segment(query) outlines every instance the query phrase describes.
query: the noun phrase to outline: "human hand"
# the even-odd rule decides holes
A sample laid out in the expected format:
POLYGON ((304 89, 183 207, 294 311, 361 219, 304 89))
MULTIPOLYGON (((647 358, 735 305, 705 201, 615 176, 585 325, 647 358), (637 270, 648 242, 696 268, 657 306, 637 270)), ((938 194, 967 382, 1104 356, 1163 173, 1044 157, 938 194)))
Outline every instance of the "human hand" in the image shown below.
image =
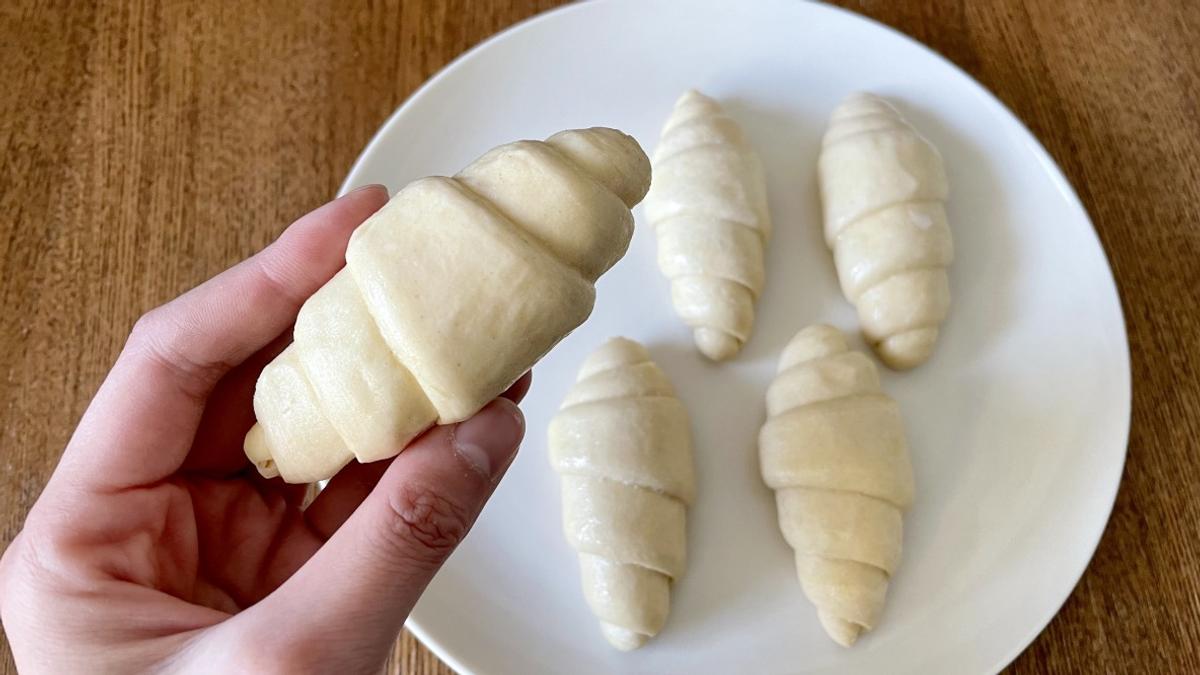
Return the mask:
POLYGON ((378 672, 420 593, 466 533, 511 462, 525 429, 517 404, 529 385, 528 375, 468 421, 430 430, 393 460, 345 467, 306 509, 301 508, 308 488, 260 478, 242 452, 242 438, 253 422, 252 395, 259 370, 287 344, 298 307, 344 264, 344 251, 352 230, 387 201, 387 191, 377 186, 357 190, 303 217, 260 253, 142 317, 81 420, 59 464, 21 531, 0 560, 0 615, 18 666, 25 673, 181 671, 208 672, 378 672))

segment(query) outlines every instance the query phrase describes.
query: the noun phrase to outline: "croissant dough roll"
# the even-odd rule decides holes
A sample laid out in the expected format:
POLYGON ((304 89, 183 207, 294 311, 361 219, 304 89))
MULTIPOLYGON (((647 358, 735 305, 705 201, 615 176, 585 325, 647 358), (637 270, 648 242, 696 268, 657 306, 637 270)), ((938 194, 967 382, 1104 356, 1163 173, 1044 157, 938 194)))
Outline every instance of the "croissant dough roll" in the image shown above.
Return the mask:
POLYGON ((501 393, 592 312, 596 279, 625 254, 634 228, 630 210, 648 190, 651 166, 635 140, 614 129, 595 128, 560 132, 545 141, 522 141, 495 148, 452 177, 428 177, 409 184, 354 232, 346 254, 347 266, 303 305, 294 330, 295 341, 262 371, 253 399, 258 422, 246 436, 245 452, 265 476, 281 475, 287 482, 309 482, 328 478, 353 459, 366 462, 393 456, 428 426, 462 421, 501 393))
POLYGON ((895 369, 909 369, 928 360, 951 302, 946 268, 953 260, 953 245, 944 205, 949 191, 942 159, 936 148, 913 128, 890 103, 869 93, 850 95, 833 113, 824 139, 818 169, 824 212, 826 242, 833 251, 843 293, 857 308, 864 335, 885 363, 895 369))
POLYGON ((848 351, 844 336, 835 328, 819 324, 800 331, 783 351, 777 376, 767 392, 768 419, 758 436, 763 480, 775 491, 780 529, 795 553, 797 572, 804 592, 816 606, 825 631, 839 644, 850 647, 861 633, 873 628, 882 609, 890 576, 894 573, 901 553, 902 513, 912 503, 913 477, 898 405, 881 391, 875 366, 864 354, 848 351))
POLYGON ((737 125, 712 98, 691 90, 681 96, 665 125, 653 159, 654 177, 646 203, 647 217, 657 233, 659 267, 671 282, 673 304, 680 317, 694 329, 694 339, 700 351, 713 360, 725 360, 736 354, 752 333, 754 306, 764 284, 764 246, 771 229, 762 164, 737 125))
POLYGON ((669 610, 670 583, 683 574, 686 562, 685 508, 692 502, 695 488, 688 417, 671 384, 639 343, 623 338, 613 338, 585 360, 576 383, 548 428, 551 464, 561 476, 564 507, 564 530, 567 540, 579 553, 585 599, 599 620, 606 639, 619 650, 636 649, 661 630, 669 610))

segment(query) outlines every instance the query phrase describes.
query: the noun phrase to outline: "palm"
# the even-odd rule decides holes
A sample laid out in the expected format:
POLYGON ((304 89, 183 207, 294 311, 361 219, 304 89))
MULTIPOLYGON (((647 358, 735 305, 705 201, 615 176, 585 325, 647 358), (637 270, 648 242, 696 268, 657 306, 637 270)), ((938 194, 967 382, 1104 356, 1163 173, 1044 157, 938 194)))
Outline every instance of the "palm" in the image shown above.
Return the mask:
MULTIPOLYGON (((199 424, 182 465, 168 478, 108 495, 106 508, 92 510, 86 517, 101 519, 97 541, 105 542, 93 553, 116 563, 113 578, 164 594, 155 604, 164 625, 170 625, 191 606, 212 608, 230 615, 253 604, 277 588, 319 548, 324 539, 300 509, 309 493, 309 485, 287 485, 278 479, 266 480, 256 474, 241 450, 241 438, 253 422, 251 399, 256 376, 287 340, 287 334, 223 376, 204 402, 199 424)), ((113 592, 132 590, 115 586, 113 592)))
POLYGON ((93 514, 104 521, 95 530, 100 544, 90 547, 89 557, 104 562, 112 581, 122 582, 108 589, 120 593, 123 585, 152 589, 180 602, 168 602, 165 596, 159 610, 176 611, 188 603, 232 614, 253 604, 278 587, 320 547, 322 540, 299 509, 305 486, 278 486, 243 474, 223 479, 179 474, 155 485, 123 491, 108 498, 93 514))
POLYGON ((185 536, 163 536, 149 555, 169 556, 173 559, 160 561, 182 563, 175 567, 169 564, 157 566, 164 571, 162 590, 184 600, 228 612, 235 612, 257 602, 279 586, 317 550, 322 542, 305 520, 298 506, 304 491, 273 489, 247 477, 220 479, 181 477, 155 489, 169 491, 174 522, 167 527, 185 536))
POLYGON ((254 384, 261 369, 291 337, 286 334, 222 377, 205 402, 196 434, 181 468, 162 482, 128 494, 132 497, 118 508, 129 523, 141 523, 147 544, 142 550, 132 552, 131 564, 146 564, 148 585, 187 602, 231 613, 247 607, 276 589, 318 549, 322 541, 300 510, 309 491, 307 485, 288 485, 279 480, 266 480, 257 475, 241 450, 242 438, 253 422, 252 401, 254 384))

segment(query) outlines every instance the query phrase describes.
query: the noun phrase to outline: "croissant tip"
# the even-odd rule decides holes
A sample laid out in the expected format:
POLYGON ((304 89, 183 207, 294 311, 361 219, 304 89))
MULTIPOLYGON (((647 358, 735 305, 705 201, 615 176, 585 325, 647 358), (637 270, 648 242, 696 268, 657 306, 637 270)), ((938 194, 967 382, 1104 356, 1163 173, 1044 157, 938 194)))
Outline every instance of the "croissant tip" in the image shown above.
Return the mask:
POLYGON ((643 346, 638 341, 621 335, 617 335, 608 339, 602 346, 618 348, 638 348, 643 346))
POLYGON ((827 324, 815 324, 806 327, 797 332, 785 347, 779 361, 778 369, 780 372, 804 362, 847 351, 848 347, 843 333, 837 328, 827 324))
POLYGON ((849 94, 844 100, 846 102, 857 100, 872 100, 870 101, 882 100, 882 97, 869 91, 863 90, 855 91, 849 94))
POLYGON ((844 620, 840 618, 828 615, 819 611, 818 615, 824 629, 831 639, 842 647, 850 647, 854 645, 864 631, 864 627, 859 624, 844 620))
POLYGON ((844 343, 844 336, 838 328, 826 323, 819 323, 809 325, 799 330, 793 337, 791 341, 793 343, 801 341, 816 341, 835 340, 844 343))
POLYGON ((265 478, 273 478, 280 475, 266 438, 265 432, 261 424, 256 423, 247 433, 244 440, 244 451, 246 455, 252 462, 260 474, 265 478))
POLYGON ((280 473, 273 460, 268 459, 261 462, 257 462, 255 465, 260 475, 264 478, 270 479, 280 476, 280 473))
POLYGON ((898 112, 895 106, 887 99, 874 93, 866 91, 856 91, 847 96, 835 107, 830 123, 868 113, 881 113, 898 116, 898 112))
POLYGON ((621 364, 628 365, 644 361, 649 359, 649 354, 645 346, 634 340, 621 336, 616 336, 606 341, 590 355, 588 361, 614 361, 621 364))
POLYGON ((853 646, 857 641, 861 633, 859 629, 841 636, 833 636, 833 638, 840 646, 848 648, 853 646))
POLYGON ((737 354, 743 344, 734 336, 714 328, 701 327, 694 330, 695 342, 699 350, 708 358, 713 361, 725 361, 737 354))
POLYGON ((605 638, 613 647, 621 651, 631 651, 639 648, 647 642, 650 636, 608 623, 602 623, 601 628, 605 638))
POLYGON ((904 371, 912 369, 924 363, 930 358, 935 347, 939 331, 935 326, 911 331, 888 337, 874 345, 875 350, 879 357, 889 368, 899 371, 904 371))
POLYGON ((901 372, 911 370, 924 363, 927 357, 916 358, 906 355, 890 354, 882 350, 877 351, 881 361, 891 370, 901 372))

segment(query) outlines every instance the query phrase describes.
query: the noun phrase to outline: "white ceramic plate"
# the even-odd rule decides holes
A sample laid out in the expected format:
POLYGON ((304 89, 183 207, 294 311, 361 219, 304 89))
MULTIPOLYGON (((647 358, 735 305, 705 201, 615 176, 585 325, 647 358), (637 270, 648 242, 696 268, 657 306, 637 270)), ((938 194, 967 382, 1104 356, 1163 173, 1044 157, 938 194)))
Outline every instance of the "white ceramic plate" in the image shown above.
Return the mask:
POLYGON ((535 386, 524 404, 529 435, 518 459, 473 531, 429 588, 408 623, 413 631, 454 669, 477 673, 810 673, 814 672, 983 673, 996 671, 1017 655, 1054 615, 1083 572, 1106 523, 1122 471, 1130 413, 1130 368, 1122 315, 1112 276, 1086 212, 1054 163, 1030 133, 987 91, 928 49, 880 25, 826 6, 782 0, 735 3, 615 0, 570 6, 523 23, 474 49, 428 83, 387 122, 351 171, 345 187, 376 181, 395 188, 422 175, 452 173, 494 145, 574 127, 609 125, 632 133, 650 152, 677 95, 692 85, 720 99, 745 129, 766 163, 775 234, 768 251, 768 277, 754 336, 737 360, 718 367, 701 360, 669 304, 668 286, 655 265, 655 241, 641 219, 628 255, 599 283, 595 313, 535 369, 535 386), (760 481, 755 445, 766 389, 782 346, 801 326, 824 320, 855 331, 854 313, 838 291, 831 259, 822 242, 814 170, 827 115, 844 95, 863 88, 888 96, 943 151, 952 184, 949 211, 958 253, 951 274, 954 305, 933 360, 909 374, 884 372, 884 388, 898 400, 906 417, 918 492, 905 523, 904 557, 879 628, 846 651, 826 638, 794 575, 791 551, 778 533, 772 494, 760 481), (562 539, 558 479, 548 465, 545 428, 588 352, 614 334, 642 340, 675 383, 693 418, 699 484, 697 502, 689 516, 689 572, 673 589, 672 615, 663 632, 638 652, 618 653, 606 644, 581 595, 576 555, 562 539))

